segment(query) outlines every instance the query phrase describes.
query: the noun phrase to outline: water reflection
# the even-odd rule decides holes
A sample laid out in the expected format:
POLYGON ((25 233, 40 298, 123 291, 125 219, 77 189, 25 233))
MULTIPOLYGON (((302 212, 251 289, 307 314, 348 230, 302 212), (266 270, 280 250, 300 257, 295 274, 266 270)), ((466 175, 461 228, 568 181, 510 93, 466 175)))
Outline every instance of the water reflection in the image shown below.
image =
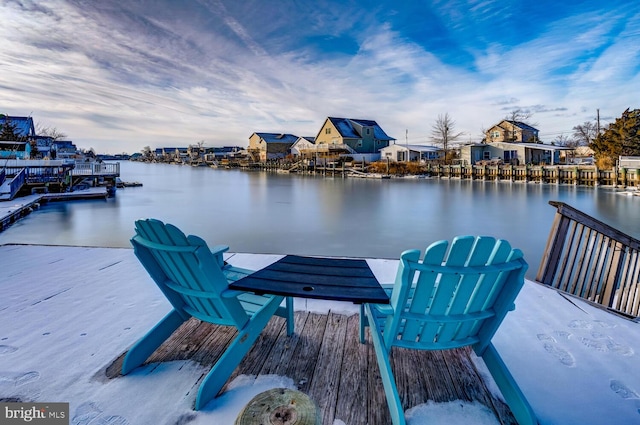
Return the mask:
POLYGON ((638 215, 640 197, 623 196, 610 189, 536 184, 427 179, 405 180, 380 180, 329 178, 153 164, 122 162, 122 180, 143 182, 144 187, 120 189, 115 199, 48 204, 0 234, 0 243, 27 243, 127 247, 133 231, 133 223, 137 218, 154 217, 176 224, 187 232, 197 234, 213 244, 221 243, 230 244, 232 251, 397 258, 403 250, 411 248, 424 249, 430 242, 462 234, 485 234, 507 239, 524 251, 530 266, 529 276, 535 275, 555 212, 547 201, 554 200, 565 202, 636 237, 640 234, 638 215))

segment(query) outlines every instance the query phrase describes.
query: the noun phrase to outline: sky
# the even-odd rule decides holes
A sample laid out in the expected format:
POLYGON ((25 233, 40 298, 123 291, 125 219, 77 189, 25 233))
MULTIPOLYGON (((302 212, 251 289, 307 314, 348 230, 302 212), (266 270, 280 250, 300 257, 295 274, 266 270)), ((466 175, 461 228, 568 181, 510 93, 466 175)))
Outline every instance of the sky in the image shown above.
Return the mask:
MULTIPOLYGON (((210 368, 189 360, 152 363, 138 368, 126 376, 109 380, 104 375, 105 368, 141 337, 170 310, 170 305, 139 263, 130 249, 19 245, 2 245, 0 249, 0 284, 4 293, 0 300, 0 398, 28 401, 70 403, 70 423, 75 425, 182 424, 232 424, 244 406, 256 395, 273 388, 298 388, 292 377, 275 375, 254 376, 240 375, 229 383, 228 388, 199 411, 193 411, 195 388, 210 368)), ((528 281, 516 299, 516 309, 508 314, 492 340, 531 405, 541 425, 576 424, 586 425, 637 424, 640 419, 640 374, 636 373, 640 346, 640 324, 620 317, 576 299, 570 299, 547 287, 528 281)), ((428 400, 405 411, 408 425, 446 424, 499 425, 497 418, 482 404, 458 400, 439 404, 428 400)), ((359 306, 349 303, 295 299, 296 309, 319 313, 357 314, 359 306)), ((225 257, 230 264, 255 270, 276 261, 280 257, 248 254, 230 254, 225 257)), ((368 260, 372 270, 382 283, 393 282, 398 261, 368 260)), ((491 391, 501 396, 481 359, 473 358, 474 363, 491 391)), ((337 416, 332 425, 350 425, 337 416)))
POLYGON ((392 138, 413 144, 429 144, 437 117, 449 113, 462 142, 481 141, 482 132, 519 109, 532 115, 528 122, 540 130, 540 140, 549 143, 561 136, 570 137, 574 126, 594 120, 599 109, 601 123, 611 122, 627 108, 637 109, 640 86, 640 3, 621 0, 522 1, 460 0, 400 1, 330 0, 307 1, 219 0, 169 1, 0 0, 0 113, 18 116, 32 115, 37 126, 57 129, 82 148, 104 153, 138 152, 145 147, 185 146, 202 142, 206 146, 246 146, 252 132, 292 133, 301 136, 315 136, 328 116, 376 120, 392 138))

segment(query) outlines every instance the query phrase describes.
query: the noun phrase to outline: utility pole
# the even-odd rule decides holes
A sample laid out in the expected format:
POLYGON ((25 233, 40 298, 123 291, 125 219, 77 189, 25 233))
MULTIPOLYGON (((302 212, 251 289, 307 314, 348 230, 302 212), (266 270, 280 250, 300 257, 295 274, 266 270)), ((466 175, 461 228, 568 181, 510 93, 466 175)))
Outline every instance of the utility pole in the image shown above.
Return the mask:
POLYGON ((597 109, 597 132, 596 137, 600 135, 600 120, 599 109, 597 109))
POLYGON ((406 129, 405 134, 405 142, 407 150, 407 162, 410 162, 410 152, 408 142, 408 129, 406 129))

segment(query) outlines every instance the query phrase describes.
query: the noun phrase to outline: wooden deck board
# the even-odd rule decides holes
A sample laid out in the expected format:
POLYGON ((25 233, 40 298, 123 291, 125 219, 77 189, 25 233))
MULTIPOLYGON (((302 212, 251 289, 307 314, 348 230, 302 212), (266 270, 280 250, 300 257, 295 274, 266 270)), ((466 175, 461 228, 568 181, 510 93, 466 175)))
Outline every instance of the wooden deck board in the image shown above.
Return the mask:
POLYGON ((314 367, 315 368, 308 394, 315 402, 321 412, 323 423, 332 423, 335 416, 335 410, 337 401, 339 384, 343 363, 343 356, 345 343, 347 320, 347 316, 330 313, 327 319, 326 326, 319 353, 316 361, 314 367))
MULTIPOLYGON (((364 344, 354 344, 353 341, 358 341, 359 336, 358 329, 358 315, 353 315, 347 318, 344 350, 342 354, 342 366, 337 394, 337 399, 335 409, 335 417, 340 419, 346 424, 353 424, 363 422, 359 419, 366 416, 368 393, 367 379, 362 378, 368 376, 369 362, 369 357, 368 352, 369 346, 364 344)), ((374 363, 370 367, 377 367, 374 363)))
MULTIPOLYGON (((299 390, 309 395, 319 407, 323 424, 332 425, 336 418, 350 425, 381 425, 391 423, 374 351, 368 333, 366 345, 358 342, 358 315, 347 316, 331 313, 327 315, 304 312, 295 312, 295 335, 287 337, 284 319, 276 317, 272 319, 247 355, 233 373, 227 384, 239 375, 255 375, 277 374, 291 378, 299 390)), ((516 424, 507 405, 490 393, 476 369, 468 349, 452 350, 445 352, 423 352, 393 348, 392 361, 396 380, 405 410, 428 401, 445 402, 454 400, 477 401, 487 406, 503 425, 516 424)), ((210 367, 219 357, 236 333, 228 328, 207 324, 193 319, 186 322, 145 362, 148 363, 190 359, 210 367)), ((118 378, 124 352, 105 370, 108 378, 118 378)))

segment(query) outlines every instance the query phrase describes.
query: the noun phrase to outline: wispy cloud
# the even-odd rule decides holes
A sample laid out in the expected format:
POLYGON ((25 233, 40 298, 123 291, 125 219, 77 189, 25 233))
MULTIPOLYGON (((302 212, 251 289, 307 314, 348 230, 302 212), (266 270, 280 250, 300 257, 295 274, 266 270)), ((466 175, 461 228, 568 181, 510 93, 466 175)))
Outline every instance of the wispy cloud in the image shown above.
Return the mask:
POLYGON ((138 151, 144 146, 183 145, 204 140, 207 145, 244 145, 253 131, 283 131, 314 136, 326 115, 376 119, 390 135, 402 138, 408 128, 412 142, 427 141, 437 115, 448 112, 468 138, 476 139, 480 132, 517 107, 532 111, 542 133, 555 134, 592 118, 597 108, 614 117, 636 102, 640 84, 640 12, 621 0, 613 0, 601 11, 593 1, 581 6, 563 4, 555 9, 548 4, 526 5, 475 0, 403 4, 384 0, 373 8, 367 3, 324 0, 318 3, 296 2, 285 7, 259 1, 203 0, 189 3, 129 1, 84 2, 73 0, 6 0, 0 3, 0 38, 0 112, 19 115, 32 113, 36 121, 65 131, 78 145, 111 152, 138 151))

